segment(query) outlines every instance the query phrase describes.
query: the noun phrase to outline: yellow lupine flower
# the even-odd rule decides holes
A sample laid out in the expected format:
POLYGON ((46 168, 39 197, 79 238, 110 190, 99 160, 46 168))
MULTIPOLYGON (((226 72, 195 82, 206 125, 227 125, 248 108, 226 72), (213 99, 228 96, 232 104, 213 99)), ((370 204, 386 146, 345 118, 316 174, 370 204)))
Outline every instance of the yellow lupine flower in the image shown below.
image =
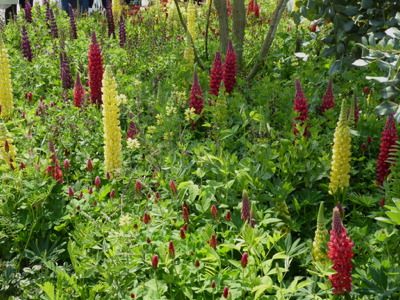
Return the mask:
POLYGON ((276 201, 275 203, 275 207, 274 212, 277 213, 278 213, 278 215, 282 220, 285 224, 280 228, 282 233, 286 236, 289 232, 290 234, 290 229, 288 225, 290 223, 291 219, 291 217, 286 202, 276 201))
POLYGON ((112 9, 114 21, 115 26, 116 25, 118 25, 118 22, 120 18, 121 10, 120 0, 112 0, 112 9))
POLYGON ((194 59, 194 53, 193 48, 190 41, 187 38, 186 45, 184 53, 184 58, 188 61, 190 65, 193 65, 194 59))
POLYGON ((188 14, 187 25, 189 33, 194 41, 195 39, 195 8, 193 2, 193 0, 191 0, 188 5, 188 14))
POLYGON ((9 57, 3 41, 0 36, 0 100, 1 110, 0 117, 4 119, 10 117, 14 109, 13 97, 13 93, 11 79, 11 73, 9 63, 9 57))
POLYGON ((315 238, 313 242, 313 261, 316 262, 320 262, 324 264, 328 262, 329 258, 327 254, 321 247, 322 245, 327 243, 326 239, 327 239, 328 232, 326 228, 324 216, 324 202, 321 202, 318 214, 317 225, 317 229, 315 233, 315 238))
POLYGON ((344 188, 348 187, 349 183, 350 175, 349 176, 350 169, 351 151, 350 153, 351 144, 351 140, 349 123, 347 119, 347 107, 346 102, 347 101, 343 100, 339 119, 334 136, 334 145, 332 151, 332 168, 330 174, 329 194, 334 195, 339 189, 342 193, 344 188))
POLYGON ((102 90, 103 94, 102 98, 103 104, 103 109, 104 139, 105 147, 104 145, 105 167, 106 171, 111 174, 122 167, 122 155, 121 130, 119 126, 120 123, 119 118, 119 112, 117 95, 118 95, 116 90, 117 86, 111 67, 107 64, 102 84, 103 85, 102 90))
POLYGON ((9 132, 5 124, 4 123, 0 123, 0 159, 4 160, 8 166, 10 162, 10 157, 15 163, 16 159, 16 148, 13 144, 13 141, 12 136, 9 132), (5 141, 7 141, 9 146, 8 147, 8 152, 6 151, 5 146, 5 141))

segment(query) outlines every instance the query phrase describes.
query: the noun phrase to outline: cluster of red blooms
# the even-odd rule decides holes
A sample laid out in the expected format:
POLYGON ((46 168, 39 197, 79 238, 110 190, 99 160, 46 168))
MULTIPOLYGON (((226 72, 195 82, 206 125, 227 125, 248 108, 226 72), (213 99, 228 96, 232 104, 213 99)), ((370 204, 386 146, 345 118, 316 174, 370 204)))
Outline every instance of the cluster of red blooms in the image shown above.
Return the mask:
POLYGON ((226 0, 226 5, 228 9, 228 16, 229 18, 232 14, 232 8, 229 0, 226 0))
MULTIPOLYGON (((211 77, 209 94, 212 95, 218 96, 221 82, 223 77, 223 72, 221 55, 219 51, 216 51, 216 53, 213 64, 213 68, 211 69, 210 76, 211 77)), ((210 98, 210 106, 212 105, 211 100, 210 98)))
MULTIPOLYGON (((308 123, 308 107, 307 100, 301 86, 300 82, 298 78, 296 78, 296 94, 294 102, 295 102, 293 109, 301 114, 297 117, 293 119, 296 121, 301 121, 300 125, 303 127, 304 123, 308 123)), ((304 133, 304 136, 308 137, 309 133, 310 132, 306 129, 310 126, 308 124, 304 133)), ((296 135, 300 132, 296 129, 296 125, 294 122, 293 126, 295 135, 296 135)))
MULTIPOLYGON (((193 78, 193 82, 190 94, 191 94, 189 104, 189 108, 194 108, 197 115, 201 114, 201 113, 204 108, 203 101, 203 97, 202 90, 199 84, 197 72, 195 70, 193 78)), ((194 131, 195 127, 195 122, 194 124, 192 120, 191 126, 192 124, 192 131, 194 131)))
MULTIPOLYGON (((130 121, 129 126, 129 127, 126 139, 128 140, 129 139, 133 139, 134 137, 134 135, 138 134, 138 130, 133 121, 130 121)), ((155 175, 155 170, 154 173, 155 175)), ((155 177, 154 175, 153 178, 155 177)))
POLYGON ((151 219, 150 215, 146 212, 145 211, 144 216, 145 217, 141 218, 145 224, 148 224, 151 220, 151 219))
POLYGON ((256 18, 259 18, 260 10, 260 8, 256 0, 251 0, 248 5, 247 14, 248 15, 252 14, 253 13, 256 18))
POLYGON ((50 138, 49 145, 49 151, 53 153, 51 157, 51 165, 47 167, 46 174, 50 173, 51 177, 59 183, 63 183, 62 175, 62 171, 60 170, 60 166, 57 158, 53 141, 50 138))
POLYGON ((228 94, 231 94, 236 84, 236 65, 237 59, 236 54, 233 47, 232 40, 229 40, 227 53, 226 55, 223 73, 223 78, 225 87, 228 94))
POLYGON ((343 294, 345 288, 348 293, 350 293, 352 280, 351 277, 352 265, 351 260, 354 254, 352 250, 353 244, 347 236, 347 232, 343 225, 341 221, 340 213, 338 208, 334 208, 333 213, 332 227, 330 241, 328 244, 329 249, 328 254, 329 258, 333 260, 334 266, 332 267, 337 273, 329 276, 329 280, 330 280, 334 289, 333 292, 335 294, 343 294))
POLYGON ((84 90, 80 79, 79 72, 76 73, 76 78, 74 92, 74 106, 77 107, 81 107, 83 100, 83 96, 85 95, 85 91, 84 90))
POLYGON ((90 82, 89 80, 91 103, 96 104, 100 107, 102 103, 102 83, 103 75, 104 71, 103 66, 102 52, 98 43, 97 42, 95 31, 92 31, 91 42, 90 49, 88 53, 89 59, 89 74, 90 82))
POLYGON ((323 104, 322 103, 321 112, 323 116, 324 114, 324 112, 332 108, 333 110, 334 106, 334 98, 332 84, 332 79, 330 79, 327 87, 325 95, 324 95, 322 100, 323 104))
POLYGON ((390 163, 387 162, 390 156, 390 149, 395 145, 398 138, 397 134, 396 123, 392 115, 389 115, 387 119, 385 130, 383 131, 381 141, 382 141, 379 155, 377 165, 377 184, 382 187, 383 182, 387 177, 390 173, 390 163))

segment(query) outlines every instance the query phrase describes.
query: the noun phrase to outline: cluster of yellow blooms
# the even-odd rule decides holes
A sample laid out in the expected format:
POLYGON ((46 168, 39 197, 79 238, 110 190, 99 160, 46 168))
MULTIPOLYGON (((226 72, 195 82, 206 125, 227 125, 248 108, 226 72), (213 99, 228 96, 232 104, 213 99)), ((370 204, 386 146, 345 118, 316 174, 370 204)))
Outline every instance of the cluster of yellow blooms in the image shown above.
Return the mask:
POLYGON ((138 140, 137 139, 133 139, 129 138, 127 141, 127 147, 130 149, 138 149, 140 148, 140 144, 138 140))
POLYGON ((105 170, 111 174, 122 167, 122 156, 121 149, 122 151, 121 136, 122 138, 120 127, 118 102, 116 89, 117 85, 114 78, 111 67, 107 64, 102 84, 102 90, 103 94, 102 98, 103 104, 103 109, 104 139, 105 147, 104 145, 105 165, 105 170))
POLYGON ((10 117, 14 109, 13 97, 13 93, 11 81, 11 73, 9 63, 9 59, 8 54, 2 39, 0 38, 0 100, 1 110, 0 117, 4 119, 10 117))
POLYGON ((343 193, 344 188, 348 187, 349 183, 350 175, 349 176, 350 169, 351 151, 350 153, 351 143, 351 139, 349 123, 347 119, 347 107, 346 102, 347 101, 343 100, 339 119, 334 136, 334 145, 332 151, 332 168, 330 174, 329 194, 333 195, 337 192, 338 188, 343 193))
POLYGON ((131 218, 129 214, 125 214, 120 217, 119 222, 120 227, 123 227, 130 224, 131 222, 131 218))
POLYGON ((122 94, 121 94, 117 96, 116 99, 117 102, 116 102, 118 106, 121 104, 127 104, 128 100, 127 102, 127 98, 126 95, 122 94))
POLYGON ((9 132, 5 124, 4 123, 0 123, 0 158, 6 162, 8 166, 10 162, 10 157, 15 163, 16 151, 16 147, 12 144, 13 142, 12 136, 9 132), (8 144, 8 149, 6 149, 5 144, 6 140, 8 144))
POLYGON ((165 132, 164 135, 164 140, 165 140, 167 141, 172 140, 173 136, 173 132, 165 132))
POLYGON ((174 0, 169 0, 167 4, 167 9, 168 15, 167 22, 172 26, 175 28, 176 27, 178 23, 177 20, 178 16, 177 15, 177 11, 176 7, 175 2, 174 0))
MULTIPOLYGON (((195 8, 193 2, 193 0, 191 0, 188 5, 188 11, 187 24, 188 32, 190 35, 194 43, 195 37, 195 8)), ((186 45, 184 54, 184 58, 189 61, 190 65, 192 65, 194 61, 194 53, 192 45, 189 36, 187 36, 186 45)))
POLYGON ((187 101, 187 95, 185 91, 180 92, 178 91, 173 91, 171 94, 172 97, 176 98, 176 105, 181 106, 183 109, 186 105, 187 101))
POLYGON ((327 253, 323 250, 321 246, 327 244, 327 240, 328 232, 326 228, 324 216, 324 202, 321 202, 318 214, 317 223, 317 229, 315 233, 315 238, 313 242, 313 261, 316 262, 320 262, 324 264, 328 262, 329 260, 327 253))
POLYGON ((157 121, 157 125, 160 126, 164 123, 164 122, 163 118, 161 114, 157 114, 156 117, 157 121))
POLYGON ((121 9, 120 0, 112 0, 112 9, 114 21, 115 26, 117 26, 120 19, 121 9))
POLYGON ((190 65, 193 65, 195 56, 194 55, 194 51, 190 41, 188 37, 186 40, 186 44, 184 54, 184 58, 188 61, 190 65))
POLYGON ((156 127, 154 126, 149 126, 147 130, 147 133, 150 134, 154 134, 156 131, 156 127))
POLYGON ((185 120, 189 122, 194 120, 195 116, 196 116, 195 111, 196 110, 192 107, 193 108, 187 108, 185 112, 185 120))
POLYGON ((172 106, 166 106, 166 116, 170 116, 172 114, 176 114, 177 112, 177 108, 172 106))

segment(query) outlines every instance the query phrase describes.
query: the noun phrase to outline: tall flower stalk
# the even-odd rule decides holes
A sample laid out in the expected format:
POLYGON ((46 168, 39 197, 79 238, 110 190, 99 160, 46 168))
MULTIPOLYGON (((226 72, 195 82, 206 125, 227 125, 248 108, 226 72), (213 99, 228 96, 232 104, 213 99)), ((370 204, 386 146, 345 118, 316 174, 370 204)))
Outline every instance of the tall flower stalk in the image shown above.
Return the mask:
POLYGON ((22 38, 21 45, 24 59, 25 58, 28 58, 26 59, 30 62, 32 62, 32 55, 31 44, 28 35, 25 25, 23 25, 22 28, 22 38))
POLYGON ((11 73, 9 61, 9 57, 3 41, 0 36, 0 107, 1 105, 0 117, 4 119, 10 117, 14 109, 13 94, 12 84, 11 79, 11 73))
POLYGON ((25 19, 28 23, 32 23, 32 7, 29 2, 26 2, 25 5, 25 19))
POLYGON ((65 51, 60 53, 61 76, 62 81, 62 85, 63 89, 71 89, 73 84, 71 72, 70 67, 67 56, 66 52, 65 51))
MULTIPOLYGON (((196 71, 194 72, 192 88, 190 94, 191 94, 189 104, 189 108, 194 108, 197 115, 200 115, 203 109, 204 109, 203 100, 202 90, 199 84, 197 72, 196 71)), ((192 120, 191 122, 192 126, 192 130, 194 130, 195 126, 195 125, 192 120)))
POLYGON ((98 43, 97 42, 95 31, 92 31, 91 42, 90 49, 88 53, 89 63, 89 78, 90 78, 89 82, 91 103, 96 104, 100 107, 102 103, 102 89, 103 71, 104 73, 103 67, 103 63, 102 52, 98 43))
POLYGON ((79 72, 77 72, 76 75, 75 85, 74 92, 74 106, 76 107, 80 107, 82 106, 83 98, 84 94, 85 96, 85 92, 82 85, 80 78, 79 72))
POLYGON ((332 80, 330 77, 328 84, 325 94, 323 97, 322 101, 323 103, 321 108, 321 112, 323 116, 325 112, 325 111, 330 109, 332 108, 333 110, 334 106, 334 98, 332 84, 332 80))
POLYGON ((347 119, 346 102, 347 101, 343 100, 339 119, 334 136, 333 146, 332 153, 332 168, 330 174, 329 194, 334 195, 338 192, 342 192, 344 197, 345 188, 349 186, 350 172, 350 166, 351 154, 350 150, 351 146, 351 140, 349 122, 347 119))
POLYGON ((53 10, 50 7, 50 14, 51 34, 53 38, 58 38, 58 29, 56 21, 53 10))
MULTIPOLYGON (((297 77, 296 79, 296 92, 293 109, 297 112, 301 114, 298 117, 294 118, 294 121, 298 121, 300 122, 300 126, 302 126, 306 123, 306 128, 304 132, 304 136, 308 137, 310 132, 306 129, 309 127, 308 122, 308 107, 307 100, 301 86, 300 81, 297 77)), ((299 132, 296 127, 296 123, 294 123, 293 125, 295 134, 296 136, 299 132)))
POLYGON ((328 232, 326 228, 324 214, 324 202, 321 202, 319 209, 317 221, 317 229, 315 233, 315 237, 313 243, 313 261, 316 262, 320 262, 324 264, 326 264, 329 260, 329 258, 325 251, 322 247, 322 245, 326 245, 327 241, 328 232))
POLYGON ((112 0, 112 9, 114 24, 118 24, 118 22, 120 18, 121 13, 121 9, 120 0, 112 0))
POLYGON ((382 186, 384 181, 391 172, 390 167, 390 162, 387 161, 391 158, 395 156, 389 151, 394 148, 398 139, 396 126, 396 122, 392 115, 389 115, 386 122, 385 129, 382 134, 380 149, 380 153, 378 158, 377 167, 377 182, 378 186, 382 186))
POLYGON ((126 40, 126 28, 123 16, 121 13, 120 20, 119 29, 120 47, 123 48, 126 40))
POLYGON ((73 10, 71 5, 69 5, 69 11, 70 23, 72 35, 73 39, 77 39, 78 38, 77 33, 77 29, 75 17, 73 10))
POLYGON ((104 145, 105 165, 106 172, 112 174, 122 167, 122 148, 121 137, 122 139, 119 117, 119 102, 117 98, 117 90, 116 92, 117 85, 110 66, 108 65, 106 68, 103 81, 103 109, 104 139, 105 147, 104 145))
POLYGON ((51 162, 49 166, 47 167, 46 174, 50 173, 51 177, 59 183, 63 183, 62 174, 59 163, 57 157, 53 141, 51 138, 49 141, 49 150, 52 154, 50 158, 51 160, 51 162))
POLYGON ((106 14, 107 18, 108 30, 108 36, 111 37, 111 36, 115 37, 115 26, 113 12, 112 5, 110 1, 111 0, 107 0, 106 14))
POLYGON ((233 47, 232 40, 229 40, 228 46, 228 50, 226 55, 223 73, 223 78, 225 87, 228 94, 232 94, 231 93, 236 85, 236 67, 237 59, 236 54, 233 47))
MULTIPOLYGON (((221 55, 219 51, 216 51, 216 53, 213 64, 213 68, 211 69, 210 76, 211 80, 210 81, 210 89, 209 94, 212 95, 218 96, 221 83, 223 76, 223 72, 221 55)), ((210 98, 210 106, 212 105, 212 101, 210 98)))

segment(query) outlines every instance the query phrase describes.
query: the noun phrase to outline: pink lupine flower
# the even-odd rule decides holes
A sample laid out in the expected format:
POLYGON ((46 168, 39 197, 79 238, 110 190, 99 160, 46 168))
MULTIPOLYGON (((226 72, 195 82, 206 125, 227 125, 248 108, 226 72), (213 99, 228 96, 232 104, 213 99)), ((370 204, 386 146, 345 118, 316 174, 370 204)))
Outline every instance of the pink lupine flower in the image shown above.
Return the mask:
POLYGON ((398 138, 397 134, 396 123, 392 115, 389 115, 386 124, 385 129, 382 134, 380 152, 378 159, 377 166, 377 182, 378 186, 382 186, 384 181, 391 172, 390 167, 390 163, 387 161, 394 155, 389 152, 394 147, 398 138))
MULTIPOLYGON (((296 78, 296 94, 294 102, 294 110, 300 113, 301 114, 297 117, 293 119, 296 121, 300 121, 300 125, 302 126, 306 123, 308 123, 308 107, 307 100, 301 86, 300 82, 298 78, 296 78)), ((309 133, 310 132, 306 129, 310 126, 308 124, 304 133, 304 136, 308 137, 309 133)), ((296 136, 299 132, 296 128, 296 123, 294 123, 293 125, 295 134, 296 136)))
POLYGON ((237 61, 236 54, 233 47, 232 40, 229 40, 228 49, 225 60, 224 68, 223 73, 223 78, 226 91, 230 95, 236 85, 236 63, 237 61))

